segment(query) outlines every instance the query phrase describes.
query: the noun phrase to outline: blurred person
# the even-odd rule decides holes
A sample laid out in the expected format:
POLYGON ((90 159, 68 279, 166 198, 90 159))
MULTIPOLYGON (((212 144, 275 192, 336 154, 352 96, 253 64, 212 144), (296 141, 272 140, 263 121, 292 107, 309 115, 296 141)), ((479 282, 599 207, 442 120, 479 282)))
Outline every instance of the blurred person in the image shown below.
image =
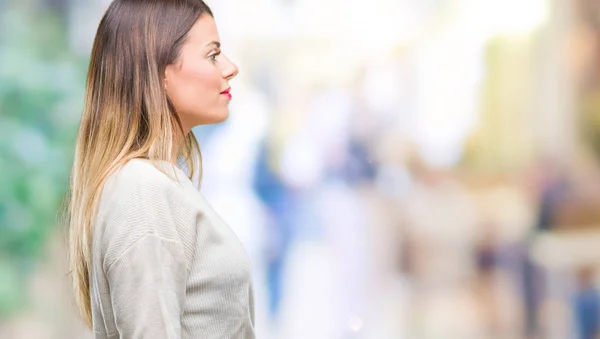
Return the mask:
POLYGON ((487 175, 471 182, 471 188, 477 202, 478 220, 478 226, 475 255, 477 266, 477 274, 474 287, 479 297, 488 336, 494 335, 499 338, 510 337, 521 337, 524 320, 523 296, 521 292, 522 284, 522 269, 523 261, 527 256, 523 245, 525 237, 532 227, 536 211, 533 202, 517 173, 507 173, 499 175, 487 175))
POLYGON ((414 255, 414 275, 410 277, 414 297, 410 310, 410 317, 414 327, 409 330, 412 336, 435 336, 443 334, 447 337, 466 338, 484 338, 485 329, 477 298, 470 286, 477 268, 474 258, 478 225, 474 199, 466 187, 451 170, 430 165, 417 154, 414 159, 409 160, 409 167, 415 179, 408 197, 406 209, 407 231, 413 244, 414 255))
POLYGON ((269 298, 269 311, 272 318, 277 317, 283 292, 283 274, 289 250, 293 241, 290 216, 293 199, 293 195, 291 191, 285 184, 271 164, 272 151, 266 139, 261 142, 253 179, 253 187, 261 201, 267 209, 269 217, 266 222, 268 238, 266 249, 266 270, 269 298))
POLYGON ((600 294, 594 283, 595 270, 591 267, 583 267, 578 270, 576 277, 578 287, 572 300, 572 304, 575 320, 577 339, 594 339, 598 338, 600 334, 599 330, 600 312, 600 294))
POLYGON ((497 323, 499 316, 496 309, 497 307, 495 300, 494 289, 495 277, 494 275, 498 265, 497 251, 498 243, 497 236, 494 231, 495 225, 491 222, 486 222, 482 224, 482 234, 481 239, 478 239, 476 246, 477 277, 476 288, 480 299, 482 312, 485 316, 483 317, 486 324, 486 328, 489 334, 498 333, 500 329, 497 323))
POLYGON ((200 177, 196 169, 201 163, 199 146, 191 130, 194 126, 219 123, 228 119, 231 96, 229 83, 238 73, 238 68, 222 52, 218 31, 210 8, 202 0, 114 0, 99 24, 93 46, 86 89, 86 99, 75 152, 69 204, 69 246, 71 274, 77 305, 96 338, 254 338, 254 300, 250 260, 240 240, 201 195, 193 181, 200 177))
POLYGON ((539 198, 539 205, 534 226, 523 242, 521 252, 522 270, 521 274, 523 299, 525 311, 525 336, 533 338, 541 335, 541 328, 539 311, 547 293, 546 281, 548 272, 544 268, 537 264, 529 254, 537 235, 541 233, 554 230, 558 225, 560 216, 558 212, 567 200, 572 190, 567 171, 562 163, 550 159, 542 159, 537 170, 536 184, 539 198))

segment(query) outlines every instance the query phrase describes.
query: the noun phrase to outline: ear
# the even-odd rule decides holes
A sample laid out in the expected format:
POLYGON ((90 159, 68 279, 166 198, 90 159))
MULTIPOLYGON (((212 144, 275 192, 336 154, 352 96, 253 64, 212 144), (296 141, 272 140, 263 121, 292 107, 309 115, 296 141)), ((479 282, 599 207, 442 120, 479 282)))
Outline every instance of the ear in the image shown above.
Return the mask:
POLYGON ((173 73, 172 65, 167 65, 167 66, 165 69, 163 80, 163 86, 165 90, 168 90, 170 81, 168 80, 172 78, 172 71, 173 73))

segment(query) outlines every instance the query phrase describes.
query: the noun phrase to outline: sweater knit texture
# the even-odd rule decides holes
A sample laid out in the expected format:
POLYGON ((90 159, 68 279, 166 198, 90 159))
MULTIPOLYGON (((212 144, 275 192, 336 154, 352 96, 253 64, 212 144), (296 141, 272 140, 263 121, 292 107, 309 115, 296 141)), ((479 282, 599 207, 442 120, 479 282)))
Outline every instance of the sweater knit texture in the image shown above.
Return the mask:
POLYGON ((166 162, 153 162, 135 158, 110 175, 103 189, 93 226, 91 263, 90 268, 90 290, 94 339, 254 339, 254 305, 250 262, 246 251, 236 235, 215 212, 182 170, 166 162))

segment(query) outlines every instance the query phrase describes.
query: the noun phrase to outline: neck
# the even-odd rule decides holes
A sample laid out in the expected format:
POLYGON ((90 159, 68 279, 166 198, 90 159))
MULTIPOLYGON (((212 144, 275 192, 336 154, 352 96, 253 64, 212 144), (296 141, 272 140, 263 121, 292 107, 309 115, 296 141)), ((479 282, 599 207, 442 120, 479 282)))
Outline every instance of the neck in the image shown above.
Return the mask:
POLYGON ((178 164, 178 156, 180 152, 182 144, 186 141, 185 140, 186 136, 191 132, 189 130, 185 130, 184 129, 183 134, 178 132, 174 134, 170 162, 175 165, 177 166, 178 164))

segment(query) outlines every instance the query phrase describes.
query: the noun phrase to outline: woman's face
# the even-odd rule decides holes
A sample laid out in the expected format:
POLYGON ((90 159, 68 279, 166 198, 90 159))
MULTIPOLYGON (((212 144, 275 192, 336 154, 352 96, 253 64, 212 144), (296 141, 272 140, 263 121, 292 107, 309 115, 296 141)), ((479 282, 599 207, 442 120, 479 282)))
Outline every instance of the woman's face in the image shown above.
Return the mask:
POLYGON ((227 119, 229 113, 228 106, 231 99, 229 81, 238 74, 238 68, 221 52, 219 35, 214 19, 209 15, 202 15, 196 22, 191 29, 186 40, 181 49, 179 57, 174 63, 166 67, 164 83, 167 93, 179 116, 185 132, 190 131, 192 127, 203 124, 219 123, 227 119))

